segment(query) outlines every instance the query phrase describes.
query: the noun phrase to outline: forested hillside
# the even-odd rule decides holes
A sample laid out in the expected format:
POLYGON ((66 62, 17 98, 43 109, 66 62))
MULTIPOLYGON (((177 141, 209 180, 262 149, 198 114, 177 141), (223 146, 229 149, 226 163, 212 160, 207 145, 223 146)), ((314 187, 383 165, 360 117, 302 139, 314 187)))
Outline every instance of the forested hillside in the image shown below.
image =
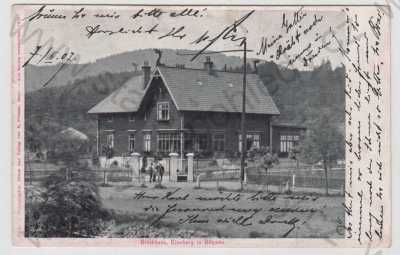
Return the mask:
MULTIPOLYGON (((73 83, 75 80, 98 75, 106 72, 113 73, 130 72, 135 70, 140 71, 141 66, 146 59, 152 67, 156 64, 157 56, 152 49, 142 49, 109 56, 102 58, 90 63, 65 65, 53 78, 53 74, 60 68, 61 64, 57 65, 42 65, 44 66, 28 65, 25 68, 25 75, 30 79, 26 86, 26 91, 30 92, 39 89, 45 84, 49 87, 57 87, 66 85, 68 83, 73 83)), ((162 63, 173 65, 179 64, 191 68, 202 68, 205 57, 199 57, 194 62, 190 61, 191 55, 177 55, 179 54, 192 53, 195 51, 183 50, 162 49, 162 63)), ((223 54, 213 54, 212 58, 215 65, 221 68, 227 65, 233 68, 238 67, 242 65, 242 58, 234 56, 227 56, 223 54)))
POLYGON ((291 122, 297 124, 307 125, 307 121, 317 113, 323 111, 330 115, 331 122, 344 123, 345 115, 344 111, 345 101, 345 96, 344 92, 345 86, 345 71, 344 67, 339 67, 333 70, 329 62, 326 62, 312 71, 303 71, 283 69, 272 63, 260 65, 259 72, 261 78, 268 89, 281 113, 279 120, 282 122, 291 122))
POLYGON ((122 72, 120 73, 105 73, 76 80, 71 84, 65 86, 45 88, 27 93, 25 97, 25 125, 27 144, 36 144, 43 140, 46 144, 47 138, 67 127, 72 127, 85 133, 94 139, 96 132, 96 123, 92 116, 88 115, 87 111, 93 106, 103 99, 134 75, 139 75, 139 72, 122 72))

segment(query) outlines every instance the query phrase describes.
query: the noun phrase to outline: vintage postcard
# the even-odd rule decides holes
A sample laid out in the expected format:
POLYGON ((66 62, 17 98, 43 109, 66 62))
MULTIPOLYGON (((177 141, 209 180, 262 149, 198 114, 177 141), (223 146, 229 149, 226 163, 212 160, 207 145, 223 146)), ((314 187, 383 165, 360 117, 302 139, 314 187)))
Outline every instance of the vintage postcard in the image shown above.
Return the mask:
POLYGON ((390 92, 390 7, 385 5, 347 6, 200 5, 36 5, 12 5, 11 45, 12 49, 13 169, 13 243, 18 246, 122 246, 145 247, 387 247, 391 244, 390 92))

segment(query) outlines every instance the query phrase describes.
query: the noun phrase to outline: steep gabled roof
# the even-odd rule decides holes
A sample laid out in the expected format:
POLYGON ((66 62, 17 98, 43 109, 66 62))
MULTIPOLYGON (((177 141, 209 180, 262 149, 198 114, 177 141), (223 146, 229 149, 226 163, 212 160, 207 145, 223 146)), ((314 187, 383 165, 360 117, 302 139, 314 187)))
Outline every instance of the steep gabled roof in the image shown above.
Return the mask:
POLYGON ((112 93, 107 97, 92 108, 90 109, 88 113, 106 113, 129 112, 137 112, 138 108, 144 94, 143 85, 143 75, 139 76, 135 76, 131 78, 118 89, 112 93))
MULTIPOLYGON (((242 112, 242 86, 243 74, 213 70, 211 74, 207 70, 199 69, 190 69, 160 66, 156 69, 163 80, 178 110, 183 111, 239 112, 242 112)), ((143 81, 143 76, 132 78, 119 89, 106 98, 90 110, 89 113, 105 113, 128 112, 134 112, 138 110, 141 104, 143 97, 147 90, 142 91, 143 81)), ((265 86, 256 74, 247 74, 246 113, 279 115, 279 111, 265 86)), ((149 88, 149 81, 147 88, 149 88)))
MULTIPOLYGON (((242 86, 243 74, 213 70, 211 74, 207 70, 199 69, 188 69, 160 66, 158 69, 160 74, 171 94, 178 110, 189 111, 205 111, 228 112, 242 112, 242 86)), ((247 74, 246 112, 249 113, 279 115, 279 111, 277 108, 266 87, 262 82, 257 74, 247 74)))

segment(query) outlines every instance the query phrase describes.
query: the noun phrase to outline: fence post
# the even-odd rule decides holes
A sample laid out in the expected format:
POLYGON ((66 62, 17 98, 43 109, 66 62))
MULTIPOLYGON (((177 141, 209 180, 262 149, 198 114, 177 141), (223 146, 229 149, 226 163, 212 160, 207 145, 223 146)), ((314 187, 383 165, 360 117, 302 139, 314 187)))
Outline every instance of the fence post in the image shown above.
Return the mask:
POLYGON ((104 170, 104 184, 107 185, 108 183, 109 175, 111 173, 106 171, 108 170, 104 170))
POLYGON ((188 153, 187 155, 186 153, 187 159, 188 174, 187 181, 189 182, 193 182, 194 180, 193 166, 194 160, 193 162, 194 154, 192 153, 188 153))
POLYGON ((292 176, 292 190, 294 193, 295 190, 295 186, 296 176, 294 173, 292 176))
POLYGON ((291 181, 287 180, 285 186, 285 192, 290 192, 290 187, 289 182, 291 181))
POLYGON ((199 189, 200 187, 200 175, 198 175, 196 181, 196 185, 199 189))
POLYGON ((140 154, 136 152, 135 152, 131 154, 132 158, 132 182, 134 182, 134 176, 139 178, 140 174, 140 154))
POLYGON ((177 180, 178 161, 178 156, 180 156, 176 153, 171 153, 169 154, 170 158, 170 180, 176 182, 177 180))

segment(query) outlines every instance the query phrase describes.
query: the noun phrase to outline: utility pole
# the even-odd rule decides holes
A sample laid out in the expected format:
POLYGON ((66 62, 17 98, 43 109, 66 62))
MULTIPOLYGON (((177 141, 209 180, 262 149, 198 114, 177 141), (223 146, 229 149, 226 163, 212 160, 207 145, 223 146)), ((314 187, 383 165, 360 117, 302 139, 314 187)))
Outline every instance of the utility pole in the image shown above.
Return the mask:
POLYGON ((247 139, 245 127, 246 115, 246 86, 247 64, 247 56, 246 51, 247 45, 246 39, 245 38, 244 43, 243 64, 244 62, 243 69, 243 82, 242 103, 241 124, 241 170, 240 174, 241 190, 243 190, 243 185, 245 177, 245 157, 247 149, 247 139))

